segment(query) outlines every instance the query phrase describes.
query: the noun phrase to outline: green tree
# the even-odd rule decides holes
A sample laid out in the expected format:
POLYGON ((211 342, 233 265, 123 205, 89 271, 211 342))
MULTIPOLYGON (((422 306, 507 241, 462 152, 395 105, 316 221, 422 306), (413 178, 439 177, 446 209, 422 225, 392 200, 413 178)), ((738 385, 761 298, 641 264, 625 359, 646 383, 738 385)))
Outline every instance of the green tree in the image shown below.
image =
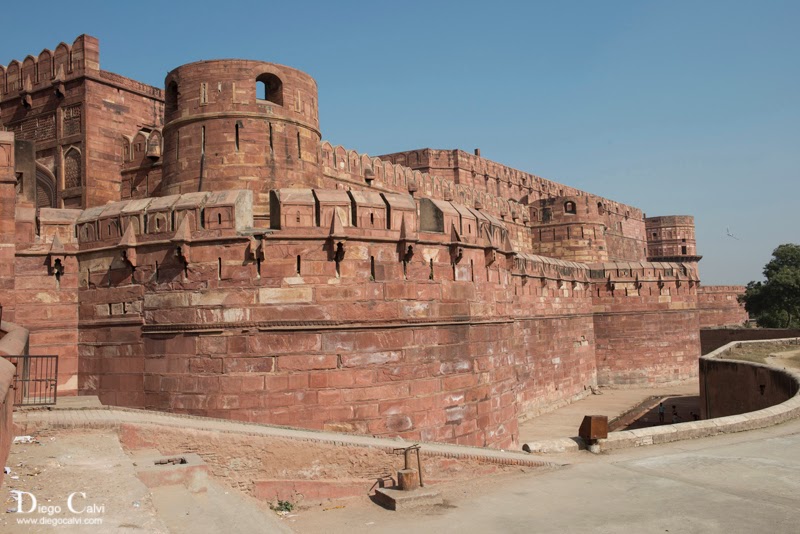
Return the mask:
POLYGON ((766 281, 752 281, 747 285, 745 293, 739 298, 750 315, 756 319, 759 326, 777 328, 800 328, 800 245, 792 244, 782 244, 773 251, 773 258, 765 265, 763 273, 766 281))

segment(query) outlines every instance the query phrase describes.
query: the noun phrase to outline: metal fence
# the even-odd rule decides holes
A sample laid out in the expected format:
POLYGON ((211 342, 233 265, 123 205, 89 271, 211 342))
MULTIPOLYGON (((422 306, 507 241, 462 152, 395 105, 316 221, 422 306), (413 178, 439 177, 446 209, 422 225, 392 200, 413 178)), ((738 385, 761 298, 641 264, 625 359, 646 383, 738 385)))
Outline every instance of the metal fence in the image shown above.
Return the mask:
POLYGON ((58 355, 22 355, 20 356, 9 356, 5 357, 17 368, 11 385, 14 390, 14 406, 32 406, 55 405, 57 396, 58 355))

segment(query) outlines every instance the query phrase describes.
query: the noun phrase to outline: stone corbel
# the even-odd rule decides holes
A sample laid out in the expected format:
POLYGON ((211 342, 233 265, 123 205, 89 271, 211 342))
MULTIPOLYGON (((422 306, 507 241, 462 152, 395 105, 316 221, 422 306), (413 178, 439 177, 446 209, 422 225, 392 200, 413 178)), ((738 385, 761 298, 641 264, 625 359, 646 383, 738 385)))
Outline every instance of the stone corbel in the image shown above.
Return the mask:
POLYGON ((409 232, 407 227, 405 215, 402 216, 399 233, 398 247, 400 259, 403 263, 408 263, 412 260, 414 253, 414 246, 417 241, 416 236, 409 232))
POLYGON ((345 256, 345 249, 343 240, 335 243, 333 254, 333 258, 336 263, 339 263, 344 260, 345 256))
POLYGON ((265 256, 264 243, 263 239, 258 239, 254 236, 249 236, 248 241, 249 239, 248 251, 250 255, 254 261, 265 261, 265 256))
POLYGON ((170 240, 175 244, 175 257, 185 265, 183 266, 188 266, 191 261, 191 245, 192 237, 190 228, 189 217, 183 217, 174 237, 170 240))
POLYGON ((191 245, 187 242, 176 242, 175 257, 186 266, 190 265, 191 255, 191 245))
POLYGON ((127 262, 134 270, 137 266, 137 255, 136 248, 137 242, 134 229, 132 223, 129 223, 122 237, 118 246, 122 249, 121 254, 123 261, 127 262))
POLYGON ((449 246, 451 261, 453 265, 459 263, 463 256, 464 250, 462 240, 459 233, 454 224, 451 224, 451 242, 449 246))
POLYGON ((58 280, 64 273, 64 267, 66 260, 66 252, 57 233, 56 235, 55 233, 47 258, 48 271, 50 275, 54 275, 58 280))
POLYGON ((412 261, 414 254, 414 247, 406 242, 401 242, 402 258, 403 263, 409 263, 412 261))
POLYGON ((450 250, 451 260, 453 264, 458 264, 463 257, 464 247, 457 243, 452 243, 450 246, 450 250))
POLYGON ((121 253, 123 261, 126 261, 134 270, 137 266, 137 253, 135 247, 130 247, 123 249, 121 253))
POLYGON ((57 97, 62 99, 66 94, 64 82, 65 78, 63 70, 63 66, 59 66, 58 70, 52 82, 52 86, 57 97))
POLYGON ((371 185, 375 178, 375 173, 371 167, 367 167, 364 172, 364 177, 367 184, 371 185))
POLYGON ((491 265, 497 261, 497 249, 494 247, 489 247, 485 249, 485 261, 487 266, 491 265))

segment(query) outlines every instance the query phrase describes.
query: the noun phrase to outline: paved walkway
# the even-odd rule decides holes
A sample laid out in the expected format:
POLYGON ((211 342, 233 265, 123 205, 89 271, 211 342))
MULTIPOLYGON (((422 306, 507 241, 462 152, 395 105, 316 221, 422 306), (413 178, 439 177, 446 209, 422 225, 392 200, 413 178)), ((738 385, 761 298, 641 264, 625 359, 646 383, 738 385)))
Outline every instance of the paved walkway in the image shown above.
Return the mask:
POLYGON ((467 534, 492 532, 515 533, 718 533, 732 534, 758 532, 797 533, 800 518, 800 419, 772 427, 748 432, 625 450, 599 455, 583 452, 563 456, 574 464, 570 468, 508 477, 489 482, 478 488, 451 487, 443 491, 448 506, 415 512, 392 512, 384 510, 364 499, 352 501, 342 508, 323 512, 312 510, 289 519, 289 525, 298 533, 393 533, 405 531, 467 534))
MULTIPOLYGON (((577 436, 579 427, 585 415, 607 415, 610 421, 653 396, 664 397, 698 395, 699 385, 696 379, 689 382, 653 388, 617 389, 602 388, 602 395, 591 395, 581 400, 546 414, 528 420, 520 424, 520 443, 566 438, 577 436)), ((690 420, 688 411, 681 415, 684 422, 690 420)))

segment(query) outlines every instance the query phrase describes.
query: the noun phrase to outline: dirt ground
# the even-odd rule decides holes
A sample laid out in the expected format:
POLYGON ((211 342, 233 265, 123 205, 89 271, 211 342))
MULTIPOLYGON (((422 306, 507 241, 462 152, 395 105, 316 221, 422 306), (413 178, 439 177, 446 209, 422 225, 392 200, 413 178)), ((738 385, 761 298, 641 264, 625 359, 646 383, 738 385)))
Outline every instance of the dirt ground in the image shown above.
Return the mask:
POLYGON ((724 358, 748 361, 770 365, 785 368, 800 369, 800 349, 796 343, 787 343, 772 343, 744 344, 731 350, 724 354, 724 358))
POLYGON ((12 447, 7 464, 11 472, 6 475, 2 490, 3 507, 0 514, 0 531, 6 533, 53 532, 53 522, 60 521, 57 532, 169 532, 163 523, 158 519, 148 490, 135 475, 132 463, 124 452, 116 435, 109 432, 65 431, 37 433, 32 443, 15 443, 12 447), (34 495, 39 509, 27 514, 33 503, 30 495, 23 495, 21 508, 12 490, 24 491, 34 495), (72 492, 83 492, 74 496, 71 508, 82 513, 71 513, 67 501, 72 492), (21 524, 34 519, 38 524, 21 524), (68 524, 78 521, 82 524, 68 524))

